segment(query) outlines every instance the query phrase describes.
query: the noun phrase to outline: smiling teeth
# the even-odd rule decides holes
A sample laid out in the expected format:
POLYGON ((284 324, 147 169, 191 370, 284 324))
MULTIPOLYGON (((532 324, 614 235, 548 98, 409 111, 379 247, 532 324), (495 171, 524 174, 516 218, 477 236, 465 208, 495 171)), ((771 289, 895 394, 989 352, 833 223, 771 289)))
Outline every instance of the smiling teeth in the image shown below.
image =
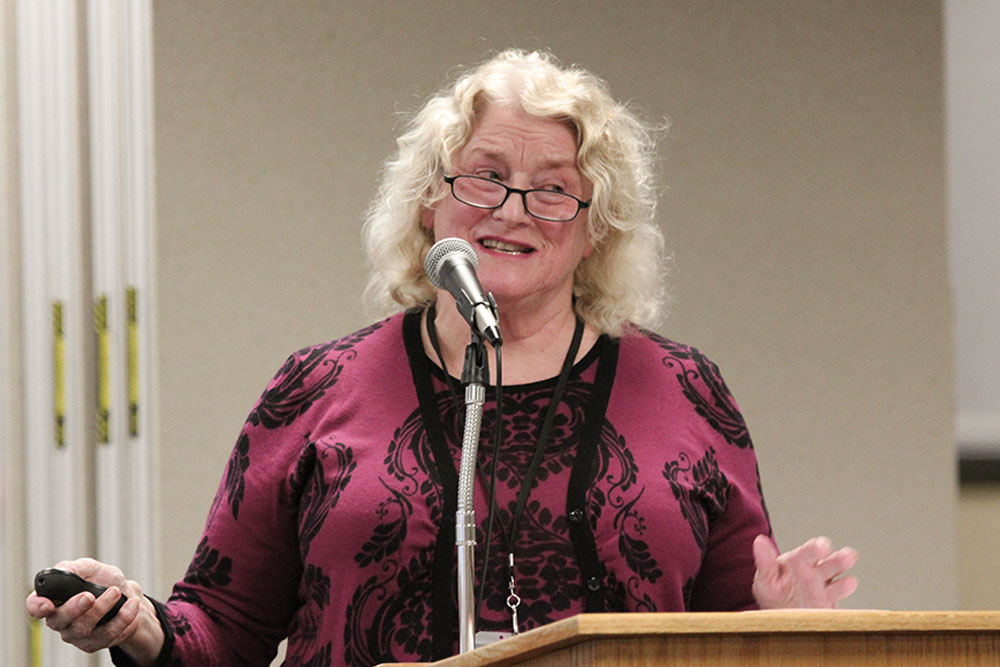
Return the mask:
POLYGON ((482 245, 493 250, 514 254, 523 254, 531 251, 531 248, 526 247, 495 240, 482 240, 482 245))

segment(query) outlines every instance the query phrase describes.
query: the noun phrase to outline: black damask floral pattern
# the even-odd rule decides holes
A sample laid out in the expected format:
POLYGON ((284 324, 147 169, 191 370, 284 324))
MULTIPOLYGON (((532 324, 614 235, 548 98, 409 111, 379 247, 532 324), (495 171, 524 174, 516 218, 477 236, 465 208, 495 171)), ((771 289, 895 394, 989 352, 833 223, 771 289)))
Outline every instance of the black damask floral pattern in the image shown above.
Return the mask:
POLYGON ((646 519, 634 508, 645 491, 637 486, 638 466, 625 440, 608 421, 603 425, 599 448, 597 449, 595 482, 589 490, 587 504, 592 530, 597 530, 598 521, 609 508, 616 511, 612 526, 618 533, 618 551, 632 572, 623 582, 610 572, 604 593, 604 608, 610 611, 624 611, 627 607, 639 611, 657 611, 656 606, 647 594, 640 592, 642 581, 654 583, 664 575, 648 544, 641 538, 646 529, 646 519))
POLYGON ((228 504, 234 519, 238 519, 240 509, 244 500, 245 490, 245 478, 246 472, 250 465, 250 450, 251 446, 249 435, 244 431, 240 436, 230 455, 225 476, 224 487, 225 493, 216 495, 210 508, 207 525, 211 526, 214 522, 218 512, 223 504, 228 504))
POLYGON ((354 665, 372 665, 384 662, 398 662, 394 655, 394 646, 400 646, 407 654, 432 655, 432 642, 429 633, 431 611, 426 603, 429 598, 429 573, 433 563, 432 548, 421 551, 404 566, 389 558, 382 562, 377 572, 356 589, 346 610, 344 663, 354 665))
POLYGON ((331 578, 324 573, 322 569, 312 564, 307 564, 303 573, 300 589, 300 608, 289 630, 289 646, 294 648, 290 649, 286 657, 285 665, 289 667, 293 665, 330 665, 332 646, 329 641, 317 650, 315 646, 321 629, 321 622, 326 608, 330 603, 331 578))
MULTIPOLYGON (((218 622, 221 618, 219 614, 210 606, 205 604, 199 593, 187 587, 178 587, 174 591, 169 599, 170 602, 179 601, 186 602, 199 607, 208 616, 214 621, 218 622)), ((168 617, 174 628, 176 636, 182 636, 191 630, 191 625, 187 618, 180 613, 173 612, 171 607, 165 605, 164 609, 168 612, 168 617)))
POLYGON ((680 384, 684 395, 692 404, 697 414, 704 418, 710 426, 724 437, 727 442, 740 448, 752 447, 752 443, 748 429, 731 393, 722 378, 718 367, 695 348, 676 343, 646 330, 645 334, 670 354, 661 360, 665 366, 675 371, 675 376, 680 384), (704 384, 709 396, 705 396, 695 384, 699 381, 704 384))
MULTIPOLYGON (((536 500, 529 500, 522 517, 516 554, 516 589, 521 601, 518 613, 522 629, 530 629, 551 622, 553 612, 568 609, 573 599, 582 595, 579 571, 573 547, 569 540, 565 515, 555 515, 536 500)), ((490 630, 505 630, 509 628, 507 600, 509 592, 507 587, 508 565, 506 545, 501 542, 492 550, 489 570, 494 585, 488 586, 484 606, 494 613, 492 625, 487 617, 482 626, 490 630)), ((498 516, 507 527, 516 505, 512 500, 498 516)))
POLYGON ((626 499, 637 479, 638 469, 635 461, 623 438, 616 432, 611 424, 606 423, 602 429, 601 444, 598 454, 596 467, 595 482, 588 496, 588 511, 591 518, 592 529, 596 529, 598 520, 602 517, 605 506, 620 509, 627 503, 626 499))
MULTIPOLYGON (((433 511, 440 512, 441 505, 440 492, 440 481, 425 427, 418 411, 409 415, 402 426, 396 429, 388 447, 384 460, 387 474, 399 483, 396 487, 401 494, 409 498, 422 497, 425 505, 433 511), (424 480, 418 483, 418 479, 424 480)), ((457 424, 460 420, 459 409, 449 393, 442 393, 437 396, 437 404, 442 423, 449 425, 457 424)), ((441 519, 440 514, 432 514, 432 520, 441 519)))
POLYGON ((208 543, 208 537, 203 537, 196 549, 195 555, 184 577, 184 583, 209 588, 223 587, 230 584, 233 562, 230 557, 221 555, 218 549, 212 548, 208 543))
POLYGON ((353 449, 342 443, 327 444, 307 441, 294 472, 288 484, 299 497, 299 531, 300 549, 303 559, 308 555, 311 543, 319 532, 331 511, 336 505, 351 479, 352 474, 356 468, 353 449), (327 463, 332 466, 334 473, 330 475, 325 474, 327 463))
POLYGON ((244 479, 246 471, 250 464, 250 440, 247 434, 243 433, 238 440, 228 462, 225 485, 227 499, 234 519, 238 519, 239 510, 244 497, 245 489, 244 479))
MULTIPOLYGON (((420 413, 416 410, 395 431, 384 458, 386 477, 380 480, 388 493, 377 509, 379 522, 354 559, 360 566, 377 568, 377 574, 370 577, 356 590, 348 607, 345 630, 346 660, 347 664, 372 664, 398 661, 394 656, 394 646, 410 654, 431 655, 430 620, 430 584, 433 565, 433 548, 425 549, 404 565, 398 561, 397 553, 407 534, 408 522, 417 503, 428 508, 431 522, 444 522, 441 484, 420 413), (386 590, 397 588, 399 593, 387 597, 386 590)), ((437 398, 443 423, 452 424, 457 418, 457 407, 450 394, 443 393, 437 398)))
POLYGON ((271 429, 289 425, 299 416, 303 414, 337 382, 343 370, 345 363, 355 358, 354 346, 382 327, 384 323, 377 323, 348 337, 322 345, 307 348, 289 357, 248 418, 249 423, 271 429))
POLYGON ((714 449, 710 448, 700 460, 692 464, 689 457, 682 453, 678 460, 669 462, 665 465, 663 473, 680 505, 682 514, 689 524, 698 547, 705 552, 711 520, 723 513, 727 505, 730 491, 730 485, 724 473, 720 470, 714 454, 714 449))
MULTIPOLYGON (((553 612, 565 610, 582 595, 581 578, 574 548, 569 539, 567 518, 563 512, 556 513, 530 495, 516 535, 517 591, 522 600, 518 612, 522 628, 528 629, 552 622, 553 612)), ((502 431, 503 450, 498 466, 497 481, 512 492, 510 501, 498 507, 497 520, 507 536, 516 508, 516 494, 526 482, 525 476, 535 451, 541 424, 552 397, 553 387, 542 387, 505 395, 502 431)), ((589 383, 570 381, 566 386, 559 412, 555 415, 544 454, 533 484, 532 493, 557 476, 569 474, 574 461, 579 433, 583 427, 592 387, 589 383)), ((489 630, 505 630, 509 627, 508 594, 508 556, 505 542, 501 539, 493 550, 487 570, 493 578, 488 583, 484 608, 494 613, 483 618, 483 628, 489 630)), ((492 442, 496 413, 495 408, 484 412, 482 432, 485 442, 492 442)), ((482 469, 490 469, 493 460, 489 448, 482 448, 480 457, 482 469)), ((551 507, 564 507, 564 501, 551 507)), ((481 530, 479 539, 486 541, 481 530)))
POLYGON ((404 493, 387 486, 390 497, 381 502, 377 512, 380 522, 376 527, 371 538, 363 544, 361 552, 355 555, 354 559, 360 566, 365 567, 375 562, 379 562, 399 549, 406 537, 407 531, 407 518, 412 514, 413 508, 411 502, 404 493))
MULTIPOLYGON (((430 655, 432 547, 405 562, 398 560, 415 507, 426 507, 433 522, 453 520, 442 515, 441 485, 420 412, 415 410, 395 432, 385 455, 386 475, 381 481, 387 492, 378 509, 379 522, 354 560, 374 574, 352 594, 345 633, 346 659, 349 664, 371 664, 398 660, 398 655, 430 655)), ((519 616, 523 630, 544 625, 585 595, 565 512, 554 510, 565 503, 529 498, 519 528, 517 557, 517 590, 522 600, 519 616)), ((635 505, 643 491, 636 485, 637 466, 624 440, 607 422, 601 431, 595 468, 598 482, 591 487, 588 512, 595 523, 608 508, 616 512, 613 522, 619 536, 619 547, 634 574, 619 583, 613 576, 606 595, 614 598, 606 608, 655 610, 655 604, 640 588, 639 582, 656 582, 663 573, 642 536, 647 524, 635 505)), ((504 528, 495 534, 480 630, 506 630, 510 623, 507 605, 507 555, 502 532, 509 530, 518 492, 535 449, 539 427, 554 388, 546 385, 506 394, 502 430, 504 446, 498 466, 498 484, 509 492, 497 511, 497 522, 504 528)), ((565 499, 565 481, 572 469, 593 385, 575 378, 568 383, 534 484, 540 488, 553 479, 560 497, 565 499)), ((450 449, 457 458, 462 436, 460 408, 449 393, 442 390, 435 399, 450 449)), ((488 406, 483 415, 483 443, 492 443, 496 411, 488 406)), ((480 468, 489 471, 492 461, 491 448, 484 446, 480 448, 480 468)), ((486 539, 480 526, 478 541, 486 539)))
POLYGON ((646 529, 646 524, 644 519, 634 508, 643 494, 640 492, 619 510, 612 524, 619 534, 618 543, 619 551, 626 563, 641 579, 655 583, 663 574, 651 552, 649 545, 641 537, 646 529))
MULTIPOLYGON (((192 627, 188 619, 182 613, 164 605, 162 609, 173 631, 175 637, 182 637, 191 631, 192 627)), ((181 596, 178 596, 173 599, 183 599, 187 601, 195 601, 181 596)), ((201 607, 201 602, 200 597, 194 596, 197 597, 196 603, 201 607)), ((209 615, 214 618, 216 617, 210 613, 209 615)))

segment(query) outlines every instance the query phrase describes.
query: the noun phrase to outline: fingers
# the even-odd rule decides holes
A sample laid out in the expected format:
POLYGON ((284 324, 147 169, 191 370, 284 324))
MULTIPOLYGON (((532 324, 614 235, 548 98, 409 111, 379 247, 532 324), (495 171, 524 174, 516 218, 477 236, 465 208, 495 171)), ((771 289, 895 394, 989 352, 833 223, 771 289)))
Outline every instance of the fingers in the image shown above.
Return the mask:
POLYGON ((763 609, 785 607, 791 606, 790 591, 787 585, 787 576, 783 575, 782 557, 776 546, 770 537, 762 534, 757 536, 753 543, 753 553, 756 569, 752 585, 752 593, 759 606, 763 609))
MULTIPOLYGON (((81 619, 81 625, 73 630, 82 633, 72 643, 83 650, 91 652, 120 644, 136 633, 138 627, 137 618, 140 607, 140 599, 129 599, 112 619, 103 625, 96 625, 114 605, 120 596, 114 588, 104 593, 81 619)), ((67 638, 68 632, 63 632, 64 640, 71 641, 67 638)))
POLYGON ((772 580, 777 578, 779 571, 779 566, 778 561, 779 555, 779 551, 770 538, 766 535, 761 534, 756 537, 753 543, 753 553, 757 574, 761 579, 772 580))
POLYGON ((124 588, 126 581, 124 574, 119 568, 90 558, 82 558, 74 560, 68 560, 57 563, 55 567, 73 572, 91 582, 105 586, 116 586, 120 588, 124 588))
POLYGON ((848 546, 834 552, 830 540, 825 537, 814 538, 783 554, 778 555, 773 544, 763 536, 758 536, 753 545, 754 558, 757 569, 753 586, 754 596, 761 608, 835 608, 838 602, 853 593, 858 585, 857 578, 845 574, 858 561, 858 553, 848 546))
POLYGON ((88 593, 82 593, 75 596, 59 607, 52 613, 46 617, 46 624, 50 629, 61 632, 78 621, 93 605, 94 599, 92 595, 88 593))
POLYGON ((92 631, 99 626, 100 622, 115 605, 123 594, 117 587, 112 586, 99 597, 91 602, 91 606, 81 618, 92 631))
POLYGON ((826 537, 820 536, 808 540, 800 546, 784 554, 786 560, 792 562, 814 564, 819 562, 829 556, 833 550, 831 541, 826 537))
POLYGON ((123 593, 129 597, 130 599, 143 597, 143 592, 141 586, 137 581, 129 579, 125 581, 125 585, 122 589, 123 593))
POLYGON ((816 567, 825 578, 825 580, 829 581, 841 576, 855 565, 858 559, 858 555, 857 551, 849 547, 845 547, 823 558, 816 563, 816 567))
POLYGON ((27 612, 34 618, 43 619, 48 627, 59 633, 62 640, 88 653, 129 642, 129 646, 139 641, 138 649, 152 661, 159 652, 163 637, 151 603, 143 597, 139 583, 127 579, 119 568, 88 558, 59 562, 55 567, 73 572, 87 580, 108 588, 97 599, 89 592, 79 593, 58 607, 50 600, 31 592, 26 599, 27 612), (114 616, 105 623, 99 623, 118 603, 123 594, 128 598, 114 616), (149 631, 139 631, 149 627, 149 631))
POLYGON ((46 598, 40 597, 33 591, 26 597, 26 607, 30 616, 37 619, 43 619, 55 611, 56 607, 52 601, 46 598))
POLYGON ((827 593, 830 599, 830 607, 835 607, 839 601, 846 598, 855 592, 859 584, 858 579, 853 576, 846 576, 832 581, 827 587, 827 593))
POLYGON ((830 540, 825 537, 817 537, 809 540, 802 545, 778 557, 779 562, 783 569, 795 570, 802 575, 807 574, 823 582, 827 582, 842 574, 853 566, 857 559, 857 552, 849 547, 834 552, 830 540))
POLYGON ((92 594, 86 592, 78 594, 59 607, 55 607, 51 601, 31 593, 26 602, 29 613, 36 618, 44 619, 49 628, 59 633, 62 640, 88 653, 119 644, 129 638, 136 630, 134 622, 139 612, 140 600, 132 599, 125 603, 113 619, 102 625, 98 625, 99 621, 112 609, 121 596, 120 590, 113 585, 96 600, 92 594))

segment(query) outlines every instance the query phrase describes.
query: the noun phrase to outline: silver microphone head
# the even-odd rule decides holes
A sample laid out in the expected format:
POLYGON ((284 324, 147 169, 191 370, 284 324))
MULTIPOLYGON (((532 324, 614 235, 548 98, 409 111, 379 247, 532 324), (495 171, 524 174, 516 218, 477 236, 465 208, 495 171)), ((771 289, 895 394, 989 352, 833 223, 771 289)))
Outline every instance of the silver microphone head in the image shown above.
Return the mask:
POLYGON ((427 253, 424 264, 425 271, 431 283, 438 288, 444 288, 439 272, 444 258, 453 253, 458 253, 469 260, 474 269, 478 269, 478 259, 471 245, 467 242, 459 238, 449 237, 436 242, 427 253))

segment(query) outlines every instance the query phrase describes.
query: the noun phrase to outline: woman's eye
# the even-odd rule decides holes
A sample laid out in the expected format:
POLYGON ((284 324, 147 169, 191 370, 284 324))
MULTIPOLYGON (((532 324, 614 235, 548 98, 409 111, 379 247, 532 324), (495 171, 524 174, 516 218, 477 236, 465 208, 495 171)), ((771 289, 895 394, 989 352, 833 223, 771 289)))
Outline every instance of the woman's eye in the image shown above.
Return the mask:
POLYGON ((478 177, 486 179, 499 181, 503 180, 501 173, 495 169, 484 167, 482 168, 478 168, 466 173, 469 173, 478 177))

